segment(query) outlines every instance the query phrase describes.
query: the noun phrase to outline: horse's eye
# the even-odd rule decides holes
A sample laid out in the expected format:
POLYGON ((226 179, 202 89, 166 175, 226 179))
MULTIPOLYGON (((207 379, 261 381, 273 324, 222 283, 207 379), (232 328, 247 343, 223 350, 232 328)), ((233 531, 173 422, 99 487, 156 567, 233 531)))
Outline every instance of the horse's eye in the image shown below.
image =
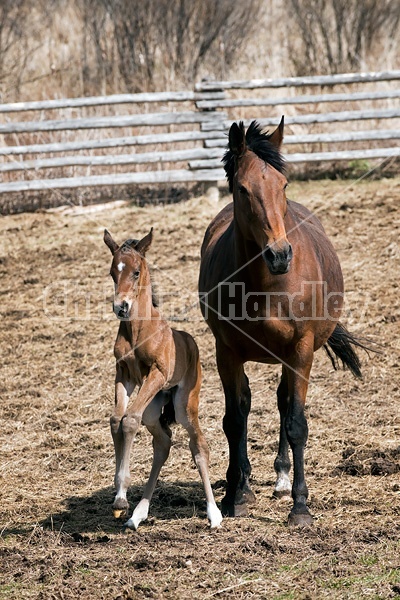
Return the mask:
POLYGON ((248 194, 248 190, 243 185, 239 185, 238 188, 239 192, 246 195, 248 194))
POLYGON ((138 279, 140 274, 140 272, 141 271, 137 270, 133 272, 133 277, 134 279, 138 279))
POLYGON ((288 187, 288 183, 285 184, 283 189, 286 190, 288 187))

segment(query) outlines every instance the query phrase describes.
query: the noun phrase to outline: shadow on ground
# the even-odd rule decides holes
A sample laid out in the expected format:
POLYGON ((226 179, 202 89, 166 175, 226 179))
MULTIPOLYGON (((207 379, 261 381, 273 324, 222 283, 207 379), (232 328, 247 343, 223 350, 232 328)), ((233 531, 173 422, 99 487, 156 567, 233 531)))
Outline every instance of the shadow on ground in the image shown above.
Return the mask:
MULTIPOLYGON (((114 491, 112 487, 106 487, 89 496, 74 496, 63 501, 66 507, 64 511, 50 515, 39 524, 44 528, 67 533, 78 539, 83 533, 97 533, 101 531, 107 533, 117 533, 122 530, 123 523, 126 519, 117 519, 113 517, 112 505, 114 498, 114 491)), ((206 519, 206 503, 203 489, 200 483, 194 482, 177 482, 171 483, 159 482, 150 506, 149 521, 160 520, 186 519, 195 516, 206 519)), ((143 491, 143 486, 131 486, 128 493, 130 508, 129 517, 140 499, 143 491)), ((216 486, 221 487, 223 482, 218 482, 216 486)))

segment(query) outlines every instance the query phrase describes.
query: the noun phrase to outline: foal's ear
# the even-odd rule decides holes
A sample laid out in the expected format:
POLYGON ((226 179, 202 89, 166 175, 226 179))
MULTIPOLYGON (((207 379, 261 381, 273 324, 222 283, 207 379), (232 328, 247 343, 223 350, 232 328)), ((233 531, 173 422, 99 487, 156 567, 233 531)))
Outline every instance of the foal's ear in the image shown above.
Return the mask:
POLYGON ((279 150, 283 140, 284 134, 284 116, 282 116, 280 123, 276 130, 272 133, 268 139, 270 143, 271 143, 279 150))
POLYGON ((244 152, 246 148, 246 144, 244 126, 243 121, 240 121, 239 126, 235 121, 231 126, 229 132, 229 148, 233 154, 237 156, 241 156, 244 152))
POLYGON ((149 233, 138 242, 135 248, 135 250, 144 256, 149 248, 152 242, 153 236, 153 228, 152 226, 149 233))
POLYGON ((118 248, 119 247, 117 243, 115 242, 110 233, 106 228, 104 231, 104 235, 103 239, 105 243, 109 248, 112 254, 114 255, 114 254, 118 248))

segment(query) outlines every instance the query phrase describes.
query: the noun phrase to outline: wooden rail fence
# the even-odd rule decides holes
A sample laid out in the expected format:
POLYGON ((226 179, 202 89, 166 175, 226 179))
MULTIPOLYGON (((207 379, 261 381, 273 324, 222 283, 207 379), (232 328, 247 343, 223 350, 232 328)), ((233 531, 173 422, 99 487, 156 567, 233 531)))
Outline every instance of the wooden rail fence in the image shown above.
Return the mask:
POLYGON ((146 184, 208 181, 213 182, 225 179, 221 160, 227 140, 226 134, 232 121, 242 119, 246 125, 256 118, 264 127, 275 126, 285 113, 286 134, 284 148, 286 158, 289 163, 366 160, 382 159, 400 156, 400 94, 399 71, 240 81, 203 81, 195 85, 195 91, 131 94, 4 104, 0 106, 0 193, 127 184, 146 184), (319 93, 310 93, 309 88, 319 88, 319 93), (99 116, 99 109, 107 112, 99 116), (141 151, 147 145, 150 151, 141 151))

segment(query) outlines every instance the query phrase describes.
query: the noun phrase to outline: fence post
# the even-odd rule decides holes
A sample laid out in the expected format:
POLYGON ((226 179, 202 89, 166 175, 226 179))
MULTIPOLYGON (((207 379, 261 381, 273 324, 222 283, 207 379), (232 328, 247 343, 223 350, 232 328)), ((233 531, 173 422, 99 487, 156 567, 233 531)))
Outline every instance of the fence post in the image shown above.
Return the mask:
MULTIPOLYGON (((213 109, 199 107, 198 102, 203 99, 202 94, 209 92, 225 94, 224 90, 217 84, 216 87, 212 86, 212 81, 208 78, 203 78, 200 83, 195 84, 195 104, 196 108, 200 113, 204 113, 208 112, 213 109), (204 92, 203 85, 202 85, 205 81, 209 87, 208 86, 207 92, 204 92)), ((214 203, 218 203, 219 199, 219 194, 218 181, 210 181, 205 184, 205 195, 209 201, 214 203)), ((203 143, 203 147, 206 147, 206 142, 204 139, 203 143)), ((213 133, 219 131, 216 129, 212 131, 213 133)), ((223 113, 221 113, 221 121, 223 117, 223 113)))

